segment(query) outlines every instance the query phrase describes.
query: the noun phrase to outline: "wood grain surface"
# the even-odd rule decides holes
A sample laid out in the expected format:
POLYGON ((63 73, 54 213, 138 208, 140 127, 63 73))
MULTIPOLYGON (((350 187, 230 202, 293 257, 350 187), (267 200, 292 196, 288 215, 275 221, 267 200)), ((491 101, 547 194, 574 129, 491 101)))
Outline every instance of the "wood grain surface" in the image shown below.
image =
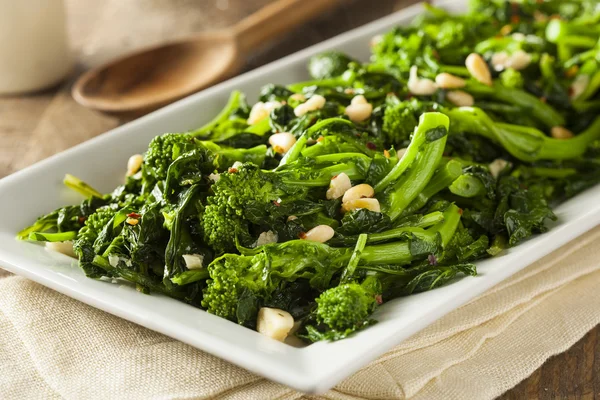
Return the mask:
MULTIPOLYGON (((71 76, 61 85, 51 90, 29 96, 0 97, 0 178, 33 163, 88 139, 130 120, 135 115, 107 115, 88 110, 76 104, 70 95, 70 87, 75 77, 90 67, 137 47, 156 43, 193 32, 229 26, 268 3, 268 0, 67 0, 70 36, 77 63, 71 76)), ((554 356, 528 378, 500 398, 502 399, 589 399, 600 398, 600 327, 596 327, 565 353, 554 356)), ((280 37, 249 56, 242 70, 249 70, 323 40, 381 17, 417 1, 411 0, 345 0, 342 6, 301 27, 280 37)))

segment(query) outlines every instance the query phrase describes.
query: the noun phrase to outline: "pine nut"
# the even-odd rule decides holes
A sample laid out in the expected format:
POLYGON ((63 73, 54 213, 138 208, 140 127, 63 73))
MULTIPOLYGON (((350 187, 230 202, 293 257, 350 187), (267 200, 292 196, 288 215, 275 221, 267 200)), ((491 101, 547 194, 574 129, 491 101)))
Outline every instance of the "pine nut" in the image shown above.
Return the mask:
POLYGON ((441 73, 436 76, 435 81, 438 87, 445 89, 455 89, 462 88, 466 85, 466 81, 461 78, 448 73, 441 73))
POLYGON ((306 97, 302 94, 300 93, 296 93, 292 95, 291 94, 290 99, 303 102, 306 101, 306 97))
POLYGON ((334 229, 327 225, 318 225, 307 232, 302 236, 301 240, 306 240, 324 243, 331 239, 334 235, 334 229))
POLYGON ((288 132, 282 132, 274 134, 269 137, 269 142, 273 148, 275 152, 280 154, 284 154, 296 143, 296 139, 294 135, 288 132))
POLYGON ((518 32, 516 32, 511 35, 514 40, 519 41, 524 41, 526 40, 526 36, 522 33, 518 32))
POLYGON ((332 199, 336 199, 343 196, 346 191, 352 187, 350 178, 344 173, 335 176, 331 179, 329 187, 326 193, 326 198, 330 200, 332 199))
POLYGON ((305 103, 302 103, 294 108, 294 114, 298 117, 300 117, 311 111, 310 107, 305 103))
POLYGON ((374 188, 367 184, 359 184, 347 190, 344 194, 342 200, 343 203, 357 199, 366 198, 370 198, 374 196, 374 188))
POLYGON ((465 64, 470 74, 478 81, 486 85, 491 86, 492 82, 491 74, 487 65, 483 58, 479 54, 475 53, 471 53, 467 58, 465 64))
POLYGON ((356 199, 346 202, 342 203, 342 211, 345 212, 351 211, 357 209, 367 209, 371 211, 377 212, 381 211, 380 205, 377 199, 373 198, 359 198, 361 199, 356 199))
POLYGON ((375 46, 383 40, 383 35, 379 34, 372 37, 369 43, 371 47, 373 47, 375 46))
POLYGON ((504 52, 497 52, 499 53, 494 53, 491 58, 491 63, 495 71, 503 71, 506 67, 506 66, 509 61, 509 57, 508 53, 504 52))
POLYGON ((531 63, 532 59, 531 55, 527 53, 522 50, 518 50, 509 57, 508 61, 505 65, 506 68, 511 68, 517 70, 521 70, 527 67, 531 63))
POLYGON ((63 242, 46 242, 44 247, 48 250, 61 253, 70 257, 77 258, 76 254, 74 253, 73 246, 73 241, 65 241, 63 242))
POLYGON ((580 74, 576 77, 572 83, 570 87, 570 95, 571 99, 577 99, 586 89, 589 84, 590 79, 589 75, 580 74))
POLYGON ((446 95, 447 99, 455 105, 459 107, 470 107, 474 105, 474 100, 473 96, 466 92, 459 90, 452 91, 448 91, 446 95))
POLYGON ((311 111, 314 111, 322 108, 325 104, 326 100, 323 96, 319 95, 313 95, 313 96, 306 101, 306 102, 299 105, 295 107, 294 112, 297 117, 302 116, 311 111))
POLYGON ((268 117, 271 111, 281 106, 282 104, 276 101, 271 101, 266 103, 260 102, 255 103, 250 112, 249 118, 248 118, 247 122, 249 125, 253 125, 259 122, 268 117))
POLYGON ((367 103, 363 104, 360 103, 356 104, 350 104, 345 110, 345 114, 349 117, 351 121, 356 122, 362 122, 366 120, 371 116, 373 108, 371 104, 367 103))
POLYGON ((509 35, 512 31, 512 26, 510 25, 504 25, 500 30, 500 34, 504 36, 505 36, 509 35))
POLYGON ((139 220, 135 218, 129 217, 128 217, 125 222, 130 225, 134 226, 138 224, 139 222, 139 220))
POLYGON ((130 157, 127 164, 127 176, 131 176, 138 172, 140 169, 142 165, 143 161, 143 156, 139 154, 135 154, 130 157))
POLYGON ((556 139, 569 139, 575 136, 574 135, 570 130, 569 130, 561 126, 556 126, 551 129, 551 136, 556 139))
POLYGON ((325 105, 326 101, 326 100, 323 96, 319 95, 314 95, 308 99, 306 103, 308 104, 315 109, 320 109, 325 105))
POLYGON ((437 85, 432 80, 428 79, 420 79, 418 76, 418 70, 417 66, 411 66, 410 72, 409 79, 407 83, 407 87, 410 92, 415 95, 431 95, 437 91, 437 85))
POLYGON ((355 95, 351 101, 351 103, 352 105, 357 104, 368 104, 368 102, 364 96, 365 95, 357 95, 356 97, 355 95))

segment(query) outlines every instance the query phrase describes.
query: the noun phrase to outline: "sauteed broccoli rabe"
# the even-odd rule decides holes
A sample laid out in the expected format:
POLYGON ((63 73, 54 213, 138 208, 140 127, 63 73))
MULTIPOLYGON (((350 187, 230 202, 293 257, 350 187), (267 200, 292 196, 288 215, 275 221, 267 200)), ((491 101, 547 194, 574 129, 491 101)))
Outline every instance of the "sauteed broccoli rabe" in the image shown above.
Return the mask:
POLYGON ((128 163, 126 183, 105 195, 70 174, 64 184, 86 196, 82 203, 52 211, 18 234, 18 239, 45 242, 47 247, 77 257, 81 268, 89 278, 119 278, 133 283, 143 293, 159 292, 282 341, 292 334, 309 341, 341 339, 373 323, 372 314, 381 304, 401 296, 431 290, 464 275, 476 275, 475 261, 495 255, 545 230, 547 222, 556 219, 551 207, 599 182, 600 174, 600 5, 594 0, 473 1, 469 14, 456 16, 428 5, 424 14, 408 27, 399 27, 372 39, 372 58, 366 64, 334 50, 312 57, 307 68, 313 79, 285 86, 270 84, 261 89, 259 101, 250 105, 242 93, 234 92, 220 114, 204 126, 186 133, 166 133, 153 139, 144 155, 133 155, 128 163))

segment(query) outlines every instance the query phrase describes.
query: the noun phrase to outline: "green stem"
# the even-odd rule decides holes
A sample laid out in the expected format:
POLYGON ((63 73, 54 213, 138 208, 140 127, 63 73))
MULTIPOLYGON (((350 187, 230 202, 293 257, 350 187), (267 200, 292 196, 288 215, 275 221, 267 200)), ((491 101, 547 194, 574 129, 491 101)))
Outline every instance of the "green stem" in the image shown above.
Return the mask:
POLYGON ((490 87, 474 81, 468 81, 465 90, 470 93, 476 95, 484 95, 509 104, 513 104, 519 106, 523 113, 528 113, 544 124, 550 127, 565 125, 565 120, 563 116, 556 111, 553 107, 548 104, 544 103, 536 97, 522 90, 513 88, 508 88, 496 82, 490 87))
MULTIPOLYGON (((428 184, 440 162, 445 147, 447 136, 446 135, 434 141, 423 145, 423 150, 419 151, 417 156, 410 169, 391 189, 383 193, 385 200, 379 199, 382 204, 382 211, 388 215, 393 221, 399 217, 413 200, 418 196, 428 184)), ((449 118, 440 113, 424 113, 421 117, 418 131, 422 126, 427 133, 432 128, 436 129, 441 127, 447 130, 449 125, 449 118)))
MULTIPOLYGON (((361 261, 367 264, 407 264, 414 260, 410 252, 410 246, 408 242, 401 241, 392 243, 369 246, 365 247, 362 253, 361 261)), ((440 234, 443 248, 447 245, 457 229, 461 216, 461 210, 452 203, 444 213, 444 221, 438 224, 425 232, 433 234, 440 234)))
POLYGON ((379 182, 374 187, 375 193, 380 193, 400 178, 403 173, 413 164, 423 145, 427 140, 427 133, 432 130, 441 127, 448 128, 448 119, 442 113, 426 113, 421 115, 419 123, 414 132, 410 143, 406 151, 403 156, 387 175, 379 182))
POLYGON ((348 283, 352 278, 357 267, 360 261, 362 252, 367 242, 368 234, 361 234, 358 238, 354 250, 346 268, 342 273, 340 280, 340 284, 344 283, 348 283))
POLYGON ((76 177, 70 174, 66 174, 62 182, 68 187, 87 197, 96 197, 101 198, 102 194, 88 184, 76 177))
POLYGON ((77 231, 70 231, 68 232, 51 233, 35 232, 31 232, 27 238, 32 241, 55 242, 61 242, 74 240, 77 236, 77 231))
POLYGON ((437 171, 426 186, 411 203, 408 208, 404 212, 405 215, 412 214, 424 206, 429 200, 432 197, 439 192, 451 185, 462 173, 462 166, 460 162, 455 160, 450 160, 437 171))
POLYGON ((450 192, 458 196, 467 198, 471 198, 480 196, 485 195, 486 189, 482 182, 477 177, 470 175, 461 175, 451 184, 449 188, 450 192))

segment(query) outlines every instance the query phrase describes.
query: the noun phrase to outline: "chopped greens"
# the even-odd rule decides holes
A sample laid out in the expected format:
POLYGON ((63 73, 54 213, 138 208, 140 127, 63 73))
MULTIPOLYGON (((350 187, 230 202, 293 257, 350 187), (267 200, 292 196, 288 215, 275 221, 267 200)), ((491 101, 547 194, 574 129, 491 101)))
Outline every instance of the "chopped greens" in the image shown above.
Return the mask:
POLYGON ((295 335, 308 341, 340 340, 376 322, 371 315, 383 303, 397 297, 434 289, 461 276, 476 276, 475 261, 496 255, 548 229, 547 222, 556 219, 551 207, 600 182, 600 8, 595 0, 473 0, 469 14, 455 16, 431 6, 409 26, 395 28, 373 39, 371 61, 364 63, 336 50, 313 56, 307 65, 312 80, 284 86, 269 83, 260 91, 258 103, 249 104, 244 94, 235 90, 221 112, 205 125, 187 133, 166 133, 153 139, 144 155, 130 159, 126 182, 107 195, 69 174, 63 184, 86 197, 81 204, 57 208, 17 234, 17 239, 43 243, 76 256, 87 277, 129 280, 141 293, 159 292, 282 341, 296 322, 295 335))

